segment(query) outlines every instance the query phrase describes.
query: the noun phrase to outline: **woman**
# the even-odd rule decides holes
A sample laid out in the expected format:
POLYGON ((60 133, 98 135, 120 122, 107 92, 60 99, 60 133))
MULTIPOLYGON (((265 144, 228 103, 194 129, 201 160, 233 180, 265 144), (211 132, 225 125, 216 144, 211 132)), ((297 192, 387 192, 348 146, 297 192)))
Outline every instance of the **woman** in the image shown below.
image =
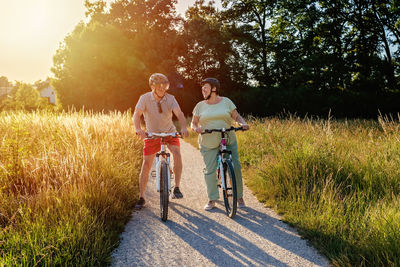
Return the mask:
MULTIPOLYGON (((214 78, 206 78, 201 83, 204 100, 198 103, 193 110, 193 116, 191 124, 191 128, 197 133, 201 133, 206 129, 214 129, 229 128, 234 121, 238 122, 245 130, 250 128, 243 118, 239 115, 233 102, 229 99, 219 95, 220 84, 218 80, 214 78)), ((220 134, 216 132, 204 135, 199 135, 199 141, 200 151, 203 157, 204 162, 206 166, 204 174, 207 188, 207 192, 209 200, 203 209, 210 210, 215 207, 216 200, 219 199, 219 193, 217 185, 217 177, 216 173, 217 167, 217 159, 218 149, 221 139, 220 134)), ((245 207, 243 196, 243 186, 241 168, 238 155, 236 137, 234 130, 228 133, 228 142, 227 149, 232 151, 232 158, 237 181, 237 185, 238 207, 241 208, 245 207)))

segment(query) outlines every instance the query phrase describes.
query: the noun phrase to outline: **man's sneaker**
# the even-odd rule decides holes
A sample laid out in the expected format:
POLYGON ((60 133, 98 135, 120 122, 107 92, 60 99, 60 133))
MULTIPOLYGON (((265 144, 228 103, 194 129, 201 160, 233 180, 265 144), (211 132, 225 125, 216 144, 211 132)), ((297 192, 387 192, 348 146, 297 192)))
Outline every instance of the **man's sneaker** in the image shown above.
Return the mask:
POLYGON ((179 187, 174 187, 173 194, 172 192, 171 196, 174 200, 175 198, 178 199, 183 198, 183 195, 179 189, 179 187))
POLYGON ((142 197, 140 197, 140 198, 136 205, 135 204, 135 209, 138 210, 142 209, 145 204, 145 199, 142 197))
POLYGON ((238 208, 245 208, 246 206, 243 198, 240 198, 237 200, 238 208))
POLYGON ((208 202, 204 207, 205 210, 208 211, 214 208, 215 206, 216 201, 214 200, 212 200, 208 202))

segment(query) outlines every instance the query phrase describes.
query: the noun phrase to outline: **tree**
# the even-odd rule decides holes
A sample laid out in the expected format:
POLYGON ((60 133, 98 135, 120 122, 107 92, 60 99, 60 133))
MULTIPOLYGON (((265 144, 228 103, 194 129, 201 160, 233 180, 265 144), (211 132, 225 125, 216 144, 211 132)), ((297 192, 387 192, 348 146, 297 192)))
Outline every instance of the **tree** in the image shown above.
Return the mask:
POLYGON ((31 84, 21 83, 17 83, 15 95, 10 98, 5 99, 2 103, 1 108, 9 110, 26 110, 30 111, 42 108, 46 105, 45 101, 41 98, 39 92, 31 84))
POLYGON ((98 110, 125 110, 133 107, 141 93, 149 90, 147 79, 153 72, 175 73, 178 60, 177 45, 177 36, 175 27, 174 6, 175 1, 157 1, 153 0, 141 1, 133 1, 121 0, 113 3, 108 13, 104 11, 103 0, 92 3, 86 2, 88 9, 88 15, 92 17, 88 24, 80 23, 66 39, 53 58, 54 66, 52 70, 55 76, 54 86, 64 107, 70 106, 98 110))
POLYGON ((271 74, 268 62, 267 48, 268 38, 268 22, 271 16, 273 7, 275 6, 275 1, 263 0, 221 0, 222 4, 225 10, 222 14, 223 21, 229 24, 235 46, 240 54, 246 57, 250 64, 252 75, 261 85, 265 85, 271 82, 271 74))
POLYGON ((133 106, 133 95, 141 92, 143 87, 143 83, 137 82, 143 74, 145 66, 137 57, 138 51, 135 51, 133 43, 120 31, 115 27, 111 25, 98 22, 92 22, 88 25, 80 24, 65 40, 65 45, 59 49, 54 57, 54 62, 55 66, 52 69, 55 75, 54 87, 64 107, 73 106, 80 108, 84 107, 88 109, 101 110, 126 109, 133 106))

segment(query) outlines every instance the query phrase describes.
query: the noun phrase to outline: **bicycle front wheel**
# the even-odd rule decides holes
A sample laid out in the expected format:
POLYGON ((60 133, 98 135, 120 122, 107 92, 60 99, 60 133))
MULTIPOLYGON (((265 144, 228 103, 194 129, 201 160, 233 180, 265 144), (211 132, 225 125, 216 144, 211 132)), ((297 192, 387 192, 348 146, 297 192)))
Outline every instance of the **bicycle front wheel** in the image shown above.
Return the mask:
POLYGON ((224 188, 223 191, 223 197, 227 215, 231 218, 232 218, 236 215, 237 207, 237 194, 236 179, 233 166, 231 161, 227 160, 223 165, 225 190, 224 188))
POLYGON ((161 164, 160 181, 160 216, 162 221, 166 221, 167 220, 168 212, 169 192, 168 187, 168 166, 166 162, 162 162, 161 164))

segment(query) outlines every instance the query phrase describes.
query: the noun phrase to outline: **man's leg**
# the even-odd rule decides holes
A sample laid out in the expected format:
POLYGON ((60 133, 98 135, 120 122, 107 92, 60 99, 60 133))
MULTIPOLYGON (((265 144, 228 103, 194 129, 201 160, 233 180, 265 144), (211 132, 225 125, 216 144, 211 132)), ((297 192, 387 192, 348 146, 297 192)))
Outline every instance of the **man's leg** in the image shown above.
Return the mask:
POLYGON ((143 199, 146 191, 146 187, 148 182, 149 177, 149 173, 151 169, 155 156, 155 154, 150 154, 152 155, 145 155, 143 159, 143 162, 140 174, 139 183, 140 197, 143 199))
POLYGON ((180 146, 176 145, 168 145, 168 148, 171 152, 173 156, 174 162, 173 171, 174 169, 175 177, 175 186, 172 193, 172 198, 179 198, 177 199, 183 198, 183 194, 181 192, 179 188, 181 179, 182 171, 182 159, 180 151, 180 146))

